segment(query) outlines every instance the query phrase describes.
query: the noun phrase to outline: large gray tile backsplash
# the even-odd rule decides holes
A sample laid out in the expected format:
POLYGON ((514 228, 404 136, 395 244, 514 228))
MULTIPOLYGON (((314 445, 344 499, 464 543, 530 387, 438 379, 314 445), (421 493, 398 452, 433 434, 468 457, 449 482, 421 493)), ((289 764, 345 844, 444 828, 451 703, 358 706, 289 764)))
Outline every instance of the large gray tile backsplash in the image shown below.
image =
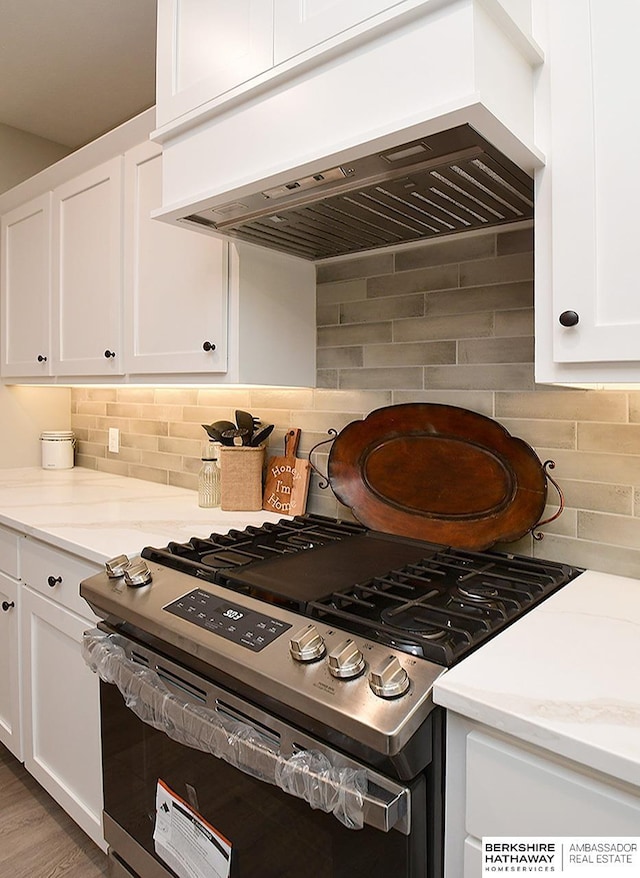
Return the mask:
MULTIPOLYGON (((640 578, 640 392, 580 390, 535 386, 533 374, 533 281, 532 228, 524 226, 513 230, 448 238, 398 250, 320 264, 317 269, 318 385, 315 389, 259 388, 79 388, 72 391, 72 426, 79 440, 78 464, 195 489, 204 432, 200 424, 232 416, 235 407, 249 410, 277 426, 270 442, 270 453, 281 453, 285 431, 293 425, 302 428, 301 453, 306 454, 314 443, 378 407, 405 402, 432 402, 462 406, 498 419, 509 431, 531 443, 542 460, 555 459, 554 473, 565 493, 567 509, 539 543, 526 536, 509 549, 640 578), (122 447, 118 456, 107 452, 107 427, 120 426, 122 447)), ((330 493, 320 489, 314 475, 308 509, 331 515, 349 515, 330 493)), ((326 469, 326 446, 316 458, 321 469, 326 469)), ((557 502, 550 488, 550 512, 557 502)))

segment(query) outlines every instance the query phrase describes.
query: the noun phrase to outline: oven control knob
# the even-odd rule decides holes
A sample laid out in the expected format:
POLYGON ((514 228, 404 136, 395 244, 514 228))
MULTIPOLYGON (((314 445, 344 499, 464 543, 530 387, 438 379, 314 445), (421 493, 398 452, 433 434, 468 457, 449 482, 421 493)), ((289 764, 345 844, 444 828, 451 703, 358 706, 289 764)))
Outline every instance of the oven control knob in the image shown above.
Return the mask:
POLYGON ((107 574, 110 579, 116 579, 124 576, 125 569, 130 563, 128 556, 124 554, 113 558, 106 562, 105 566, 107 574))
POLYGON ((382 698, 393 698, 404 694, 408 689, 410 684, 410 680, 406 672, 396 657, 391 655, 376 669, 371 671, 369 677, 369 684, 374 694, 382 698))
POLYGON ((151 572, 148 567, 145 561, 140 558, 128 564, 124 571, 124 580, 127 586, 134 587, 140 587, 146 585, 151 582, 152 578, 151 572))
POLYGON ((336 678, 349 679, 356 677, 361 674, 365 667, 365 661, 362 653, 354 642, 350 639, 346 639, 331 651, 328 656, 328 665, 330 673, 336 678))
POLYGON ((293 658, 299 662, 312 662, 322 658, 325 655, 326 649, 324 641, 314 625, 310 624, 299 631, 290 639, 290 652, 293 658))

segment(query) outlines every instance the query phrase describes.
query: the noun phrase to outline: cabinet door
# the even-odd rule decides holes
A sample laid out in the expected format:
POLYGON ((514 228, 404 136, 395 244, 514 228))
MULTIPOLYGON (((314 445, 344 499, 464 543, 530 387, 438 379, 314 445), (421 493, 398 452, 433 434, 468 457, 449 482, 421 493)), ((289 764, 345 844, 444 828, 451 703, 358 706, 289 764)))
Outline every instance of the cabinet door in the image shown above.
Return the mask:
MULTIPOLYGON (((616 16, 607 0, 571 0, 548 4, 549 21, 550 119, 549 166, 541 173, 539 202, 536 206, 536 237, 545 247, 537 256, 536 274, 538 302, 552 296, 546 325, 537 325, 539 337, 552 335, 551 361, 558 364, 627 363, 640 360, 640 299, 634 259, 638 233, 637 205, 640 198, 640 175, 635 167, 633 148, 640 138, 640 117, 634 108, 637 55, 636 36, 640 29, 640 4, 624 4, 624 17, 616 16), (564 327, 560 321, 564 312, 575 312, 580 321, 564 327)), ((601 370, 602 379, 607 381, 605 369, 601 370)))
POLYGON ((19 628, 18 624, 19 614, 19 583, 0 572, 0 741, 21 761, 22 759, 20 698, 19 691, 19 628))
POLYGON ((622 836, 633 835, 640 824, 640 798, 607 782, 605 777, 596 778, 563 764, 559 760, 547 758, 543 751, 533 753, 505 742, 481 731, 473 731, 467 738, 466 829, 471 836, 480 839, 486 836, 506 837, 521 836, 622 836))
POLYGON ((158 0, 157 125, 161 126, 238 86, 273 66, 273 0, 158 0))
POLYGON ((54 373, 58 375, 122 375, 121 325, 122 269, 122 159, 118 157, 78 177, 56 189, 53 194, 53 341, 54 373))
POLYGON ((403 5, 402 0, 275 0, 274 53, 274 63, 278 64, 373 17, 377 14, 392 7, 403 5))
POLYGON ((151 219, 151 211, 161 206, 161 147, 151 143, 145 143, 125 154, 125 309, 126 371, 132 373, 175 373, 224 372, 227 367, 227 295, 228 289, 227 244, 221 240, 151 219))
POLYGON ((81 616, 91 618, 92 614, 86 601, 80 596, 79 587, 81 580, 95 574, 102 569, 101 565, 92 562, 34 539, 27 537, 21 543, 21 580, 32 589, 81 616))
POLYGON ((2 216, 2 375, 6 377, 48 376, 50 368, 51 194, 46 194, 2 216))
POLYGON ((22 622, 22 656, 25 766, 34 777, 100 847, 106 850, 101 827, 102 789, 99 702, 99 680, 84 663, 80 650, 83 631, 93 627, 91 623, 28 588, 23 586, 21 614, 22 622))

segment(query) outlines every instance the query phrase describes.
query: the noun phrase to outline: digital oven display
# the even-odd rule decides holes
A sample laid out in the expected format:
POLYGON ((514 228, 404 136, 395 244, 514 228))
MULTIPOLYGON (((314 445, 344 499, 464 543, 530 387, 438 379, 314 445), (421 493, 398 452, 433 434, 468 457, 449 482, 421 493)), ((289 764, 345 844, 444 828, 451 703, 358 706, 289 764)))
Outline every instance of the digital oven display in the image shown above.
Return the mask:
POLYGON ((293 626, 274 618, 225 601, 201 589, 195 589, 165 606, 164 610, 253 651, 258 652, 293 626))

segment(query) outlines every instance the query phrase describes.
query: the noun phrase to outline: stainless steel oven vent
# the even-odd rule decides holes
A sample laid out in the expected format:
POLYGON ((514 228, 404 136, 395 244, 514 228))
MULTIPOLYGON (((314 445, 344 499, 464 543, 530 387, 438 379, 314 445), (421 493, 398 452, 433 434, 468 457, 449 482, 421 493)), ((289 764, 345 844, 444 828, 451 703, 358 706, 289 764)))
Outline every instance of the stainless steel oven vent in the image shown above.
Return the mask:
POLYGON ((469 126, 465 125, 358 160, 350 164, 329 168, 228 204, 206 209, 185 218, 186 222, 207 226, 229 236, 312 260, 337 256, 392 245, 398 245, 467 230, 478 229, 531 218, 533 214, 533 180, 469 126))

